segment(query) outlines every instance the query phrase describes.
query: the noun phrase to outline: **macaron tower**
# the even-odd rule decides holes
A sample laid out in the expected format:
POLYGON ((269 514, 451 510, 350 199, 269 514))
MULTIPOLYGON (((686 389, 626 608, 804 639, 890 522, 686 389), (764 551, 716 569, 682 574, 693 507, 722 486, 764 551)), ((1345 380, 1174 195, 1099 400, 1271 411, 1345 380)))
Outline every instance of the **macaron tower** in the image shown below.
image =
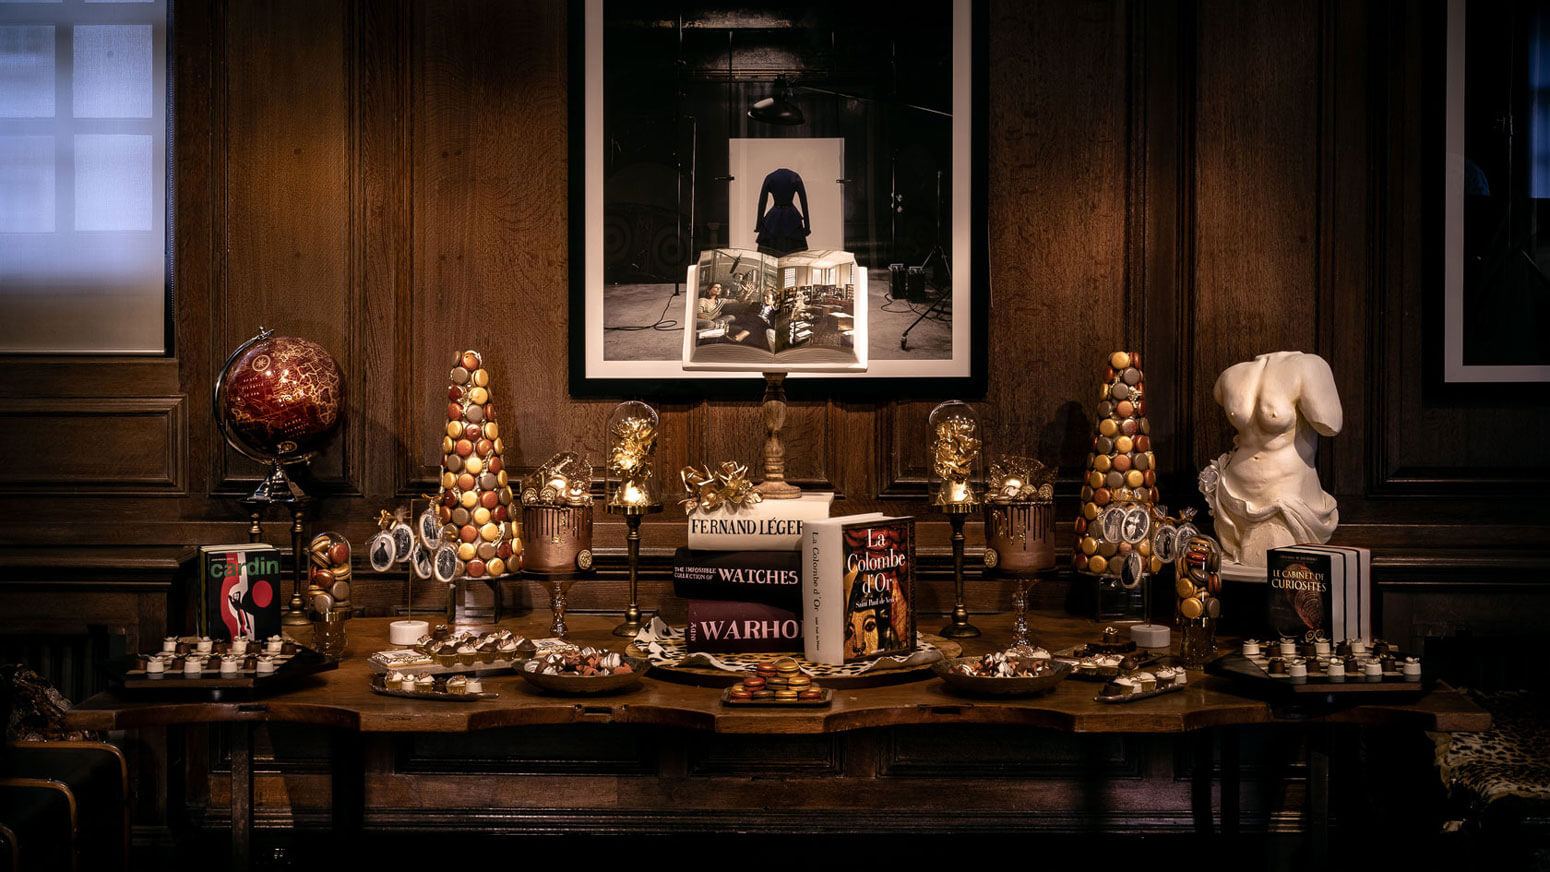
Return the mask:
POLYGON ((1108 358, 1099 395, 1095 430, 1082 489, 1079 515, 1075 524, 1074 570, 1101 577, 1119 579, 1127 588, 1137 585, 1145 574, 1159 572, 1163 562, 1152 552, 1152 508, 1158 499, 1154 456, 1150 443, 1150 425, 1146 416, 1145 385, 1137 352, 1115 351, 1108 358))
POLYGON ((439 511, 444 541, 457 552, 457 577, 491 578, 504 576, 516 570, 513 553, 521 554, 516 525, 511 515, 512 492, 502 458, 503 444, 489 387, 490 377, 478 352, 469 349, 457 356, 449 375, 447 419, 442 441, 443 455, 439 511))

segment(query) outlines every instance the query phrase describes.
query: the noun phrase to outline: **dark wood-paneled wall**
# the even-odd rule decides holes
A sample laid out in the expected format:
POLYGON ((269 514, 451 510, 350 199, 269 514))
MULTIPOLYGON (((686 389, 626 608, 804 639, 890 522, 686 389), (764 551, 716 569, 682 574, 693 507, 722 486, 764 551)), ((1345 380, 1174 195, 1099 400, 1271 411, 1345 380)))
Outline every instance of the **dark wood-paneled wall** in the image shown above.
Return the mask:
MULTIPOLYGON (((990 375, 982 402, 990 451, 1029 451, 1063 466, 1064 514, 1073 515, 1077 472, 1086 455, 1096 379, 1107 352, 1125 346, 1144 353, 1166 503, 1193 503, 1195 470, 1230 445, 1231 431, 1209 395, 1217 373, 1232 362, 1278 348, 1319 352, 1332 362, 1346 409, 1346 432, 1322 444, 1320 465, 1341 502, 1340 541, 1374 545, 1389 597, 1466 595, 1488 581, 1499 591, 1543 591, 1527 574, 1546 568, 1547 525, 1501 509, 1501 490, 1528 495, 1549 477, 1543 452, 1508 452, 1501 435, 1546 430, 1546 405, 1438 397, 1425 382, 1424 302, 1436 279, 1432 202, 1438 9, 1401 3, 1143 2, 1024 3, 988 2, 990 244, 990 375)), ((258 467, 222 445, 208 414, 209 389, 226 353, 261 325, 321 341, 344 366, 350 391, 344 432, 316 464, 319 526, 364 538, 372 515, 428 488, 436 467, 442 382, 452 353, 468 346, 485 351, 506 428, 508 466, 527 470, 564 448, 598 453, 610 402, 567 395, 567 7, 559 2, 278 2, 179 4, 174 29, 176 197, 176 351, 169 359, 11 357, 0 362, 0 499, 7 552, 230 542, 245 529, 233 498, 253 484, 258 467), (60 449, 60 433, 89 433, 82 446, 60 449)), ((840 490, 844 508, 923 513, 927 400, 896 395, 870 402, 798 400, 788 424, 794 477, 840 490)), ((665 405, 663 466, 756 455, 761 428, 752 401, 665 405)), ((603 580, 572 595, 578 607, 618 606, 622 525, 599 518, 603 580)), ((666 594, 659 569, 682 532, 674 510, 645 524, 649 605, 666 594)), ((361 579, 359 600, 379 614, 403 599, 403 579, 361 579)), ((922 538, 939 580, 946 526, 928 517, 922 538)), ((1003 603, 1005 591, 990 583, 973 589, 979 607, 1003 603)), ((266 527, 270 542, 287 541, 278 517, 266 527)))

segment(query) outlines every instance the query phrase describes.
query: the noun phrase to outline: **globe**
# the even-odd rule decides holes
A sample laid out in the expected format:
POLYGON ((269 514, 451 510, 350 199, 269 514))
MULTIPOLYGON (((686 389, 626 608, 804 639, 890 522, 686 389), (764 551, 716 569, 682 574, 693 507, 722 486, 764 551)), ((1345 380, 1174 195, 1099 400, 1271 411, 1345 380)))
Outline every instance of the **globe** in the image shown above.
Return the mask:
POLYGON ((240 451, 255 459, 294 463, 312 456, 339 425, 343 404, 343 378, 337 363, 322 346, 300 337, 276 336, 262 330, 230 356, 217 381, 214 408, 226 436, 240 451))

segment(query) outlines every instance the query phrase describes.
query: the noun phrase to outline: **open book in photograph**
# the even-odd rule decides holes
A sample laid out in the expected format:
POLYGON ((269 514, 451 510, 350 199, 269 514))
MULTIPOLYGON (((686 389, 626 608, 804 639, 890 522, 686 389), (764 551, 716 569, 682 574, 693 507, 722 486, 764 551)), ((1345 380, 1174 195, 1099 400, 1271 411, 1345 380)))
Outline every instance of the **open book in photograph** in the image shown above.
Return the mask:
POLYGON ((688 269, 688 287, 696 290, 687 300, 683 360, 685 370, 816 371, 864 371, 867 367, 866 310, 866 270, 858 266, 852 253, 840 251, 805 251, 778 258, 750 250, 721 248, 703 251, 697 264, 688 269))

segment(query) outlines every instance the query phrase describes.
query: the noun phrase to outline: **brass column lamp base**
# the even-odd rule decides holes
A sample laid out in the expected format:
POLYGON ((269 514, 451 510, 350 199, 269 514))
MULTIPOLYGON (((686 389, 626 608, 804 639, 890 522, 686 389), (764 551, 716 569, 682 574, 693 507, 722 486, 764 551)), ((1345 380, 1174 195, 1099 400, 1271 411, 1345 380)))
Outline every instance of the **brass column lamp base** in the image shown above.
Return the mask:
POLYGON ((611 514, 623 514, 628 527, 626 538, 629 572, 629 602, 624 614, 624 621, 612 629, 613 636, 633 638, 642 628, 642 614, 638 604, 638 570, 640 539, 639 528, 644 515, 661 512, 663 507, 659 505, 635 506, 624 506, 606 505, 606 510, 611 514))
POLYGON ((784 425, 787 407, 783 384, 787 374, 782 372, 765 372, 766 389, 763 400, 762 410, 766 433, 762 467, 763 478, 754 488, 765 499, 796 499, 801 497, 802 489, 785 481, 785 450, 779 435, 784 425))
POLYGON ((968 514, 977 510, 977 506, 966 502, 932 506, 936 510, 946 514, 952 527, 951 541, 953 552, 953 564, 955 591, 955 604, 951 621, 938 634, 945 638, 973 638, 981 635, 981 631, 970 623, 964 599, 964 539, 963 528, 968 514))

